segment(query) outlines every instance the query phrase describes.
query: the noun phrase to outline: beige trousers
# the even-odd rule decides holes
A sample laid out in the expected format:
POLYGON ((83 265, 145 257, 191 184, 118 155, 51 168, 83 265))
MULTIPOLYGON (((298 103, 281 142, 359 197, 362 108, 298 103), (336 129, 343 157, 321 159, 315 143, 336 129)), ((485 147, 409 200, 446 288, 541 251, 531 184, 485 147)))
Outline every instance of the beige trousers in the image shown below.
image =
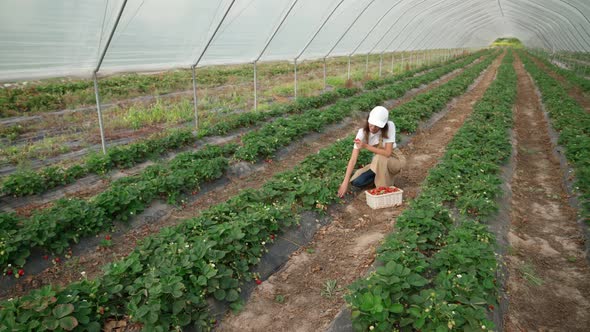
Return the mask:
POLYGON ((355 180, 359 176, 370 169, 376 174, 374 183, 376 187, 386 187, 394 185, 394 176, 398 174, 406 164, 406 160, 405 157, 398 148, 392 150, 392 154, 390 158, 377 154, 373 156, 372 163, 356 171, 350 180, 351 181, 355 180))

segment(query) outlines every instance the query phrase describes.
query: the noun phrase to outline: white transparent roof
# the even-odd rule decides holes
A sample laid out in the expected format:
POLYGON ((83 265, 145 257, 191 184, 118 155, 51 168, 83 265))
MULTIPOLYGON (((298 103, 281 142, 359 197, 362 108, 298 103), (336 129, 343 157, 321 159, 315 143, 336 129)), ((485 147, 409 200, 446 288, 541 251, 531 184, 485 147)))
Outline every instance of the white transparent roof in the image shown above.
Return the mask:
POLYGON ((551 50, 590 51, 590 0, 216 0, 1 0, 0 5, 0 81, 66 76, 90 76, 97 67, 122 8, 122 13, 100 68, 100 74, 128 71, 164 70, 174 68, 188 68, 200 60, 197 65, 243 63, 256 61, 316 59, 330 56, 441 48, 485 47, 498 37, 517 37, 528 47, 539 47, 551 50))

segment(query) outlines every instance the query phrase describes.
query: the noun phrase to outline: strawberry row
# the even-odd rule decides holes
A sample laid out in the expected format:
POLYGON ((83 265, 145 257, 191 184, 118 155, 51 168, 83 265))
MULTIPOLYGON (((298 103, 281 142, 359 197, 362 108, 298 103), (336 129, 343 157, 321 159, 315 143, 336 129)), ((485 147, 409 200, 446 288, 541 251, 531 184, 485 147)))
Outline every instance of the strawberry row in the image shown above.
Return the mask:
POLYGON ((509 52, 498 71, 497 78, 474 108, 474 112, 452 140, 442 160, 429 174, 421 189, 421 193, 397 219, 396 224, 397 232, 389 235, 378 251, 378 267, 367 278, 358 280, 350 286, 351 292, 346 298, 352 312, 353 325, 356 330, 390 331, 397 329, 412 329, 434 331, 462 330, 467 331, 479 331, 493 328, 493 323, 487 319, 488 310, 493 310, 497 297, 496 274, 497 264, 494 251, 494 237, 481 222, 492 215, 498 204, 493 200, 500 192, 500 166, 511 153, 509 130, 512 125, 512 108, 516 95, 516 75, 512 65, 513 56, 509 52), (457 210, 454 218, 450 207, 457 210))
POLYGON ((542 95, 542 100, 551 119, 551 124, 559 133, 559 144, 566 148, 565 155, 567 159, 574 167, 576 174, 576 191, 579 195, 581 200, 582 216, 586 221, 590 221, 590 114, 570 96, 560 83, 545 72, 536 66, 534 62, 527 56, 520 53, 521 57, 526 69, 532 76, 542 95))
MULTIPOLYGON (((62 288, 48 286, 22 297, 0 303, 0 318, 10 329, 31 329, 66 325, 71 329, 99 331, 101 322, 110 317, 127 317, 133 321, 142 323, 145 331, 166 330, 192 323, 199 329, 207 329, 211 323, 208 312, 206 299, 211 296, 232 303, 233 308, 239 306, 240 284, 252 278, 249 268, 258 262, 265 249, 266 242, 273 242, 276 233, 282 228, 297 222, 298 211, 307 210, 323 210, 337 199, 334 194, 339 186, 347 161, 340 157, 351 150, 352 136, 314 155, 308 156, 298 167, 275 176, 259 190, 245 190, 236 197, 202 212, 199 217, 184 221, 178 226, 164 229, 158 234, 146 239, 125 259, 108 265, 103 276, 95 280, 84 280, 62 288)), ((365 163, 370 160, 370 154, 364 152, 358 162, 365 163)))
MULTIPOLYGON (((232 154, 234 159, 253 161, 271 156, 276 150, 311 131, 319 131, 327 125, 341 120, 354 112, 365 110, 385 100, 399 97, 405 92, 437 78, 438 71, 405 80, 397 86, 383 88, 341 101, 324 110, 309 110, 302 114, 279 119, 243 136, 241 146, 227 145, 223 148, 213 147, 194 153, 182 153, 165 165, 155 165, 149 167, 139 175, 123 178, 113 183, 109 189, 89 200, 77 199, 60 199, 50 208, 34 212, 30 218, 24 218, 8 213, 0 214, 4 232, 0 237, 0 263, 5 273, 12 273, 25 264, 32 248, 37 247, 53 253, 62 253, 72 242, 76 242, 82 237, 94 234, 110 227, 116 221, 125 221, 131 216, 143 211, 155 199, 159 196, 167 197, 170 202, 175 202, 183 191, 195 190, 201 182, 216 179, 222 176, 232 154)), ((490 60, 479 64, 467 71, 481 70, 490 60)))
POLYGON ((590 80, 587 79, 576 74, 576 72, 571 70, 565 69, 558 66, 554 65, 544 57, 540 57, 532 53, 526 53, 530 56, 532 56, 536 59, 540 61, 551 70, 555 72, 564 77, 568 81, 572 84, 581 88, 585 92, 590 92, 590 80))
MULTIPOLYGON (((290 103, 277 105, 267 112, 250 112, 226 116, 223 120, 209 127, 202 128, 195 137, 190 129, 177 130, 166 136, 153 138, 143 141, 123 146, 110 147, 106 155, 98 154, 92 154, 81 164, 77 164, 66 168, 51 166, 37 171, 29 170, 20 171, 7 177, 2 184, 2 192, 7 195, 18 196, 24 196, 43 193, 58 186, 72 183, 78 179, 90 174, 105 174, 114 169, 125 169, 171 150, 175 150, 195 143, 198 139, 209 136, 226 134, 232 130, 259 124, 271 118, 288 114, 296 114, 308 109, 320 107, 333 103, 337 100, 355 95, 360 91, 355 88, 341 88, 316 96, 299 98, 295 101, 290 103)), ((479 57, 484 52, 480 52, 458 60, 451 60, 446 63, 429 66, 425 66, 392 78, 374 80, 366 83, 365 88, 369 90, 387 84, 392 84, 421 72, 434 68, 438 68, 437 72, 445 73, 464 66, 479 57)))

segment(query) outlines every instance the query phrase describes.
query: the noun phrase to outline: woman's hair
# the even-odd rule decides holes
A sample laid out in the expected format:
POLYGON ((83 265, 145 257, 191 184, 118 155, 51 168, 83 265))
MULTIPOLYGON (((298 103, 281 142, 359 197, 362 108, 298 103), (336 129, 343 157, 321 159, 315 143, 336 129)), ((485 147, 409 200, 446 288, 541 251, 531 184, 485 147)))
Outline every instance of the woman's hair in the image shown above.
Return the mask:
MULTIPOLYGON (((370 133, 368 118, 369 120, 369 115, 367 115, 367 120, 366 118, 365 124, 363 129, 364 133, 364 139, 366 143, 368 143, 369 131, 370 133)), ((382 138, 388 138, 388 121, 382 129, 381 127, 381 132, 382 138)))

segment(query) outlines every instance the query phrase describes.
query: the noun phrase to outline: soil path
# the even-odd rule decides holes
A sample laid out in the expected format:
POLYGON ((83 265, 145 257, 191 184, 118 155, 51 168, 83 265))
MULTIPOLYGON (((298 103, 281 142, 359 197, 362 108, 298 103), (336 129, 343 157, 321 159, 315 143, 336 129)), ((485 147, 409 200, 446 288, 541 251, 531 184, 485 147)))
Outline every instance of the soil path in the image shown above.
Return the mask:
POLYGON ((566 87, 567 90, 570 97, 574 98, 587 112, 590 112, 590 96, 586 95, 583 90, 579 87, 571 83, 566 79, 562 76, 557 73, 540 61, 532 57, 531 58, 535 63, 538 66, 546 72, 552 77, 557 80, 566 87))
MULTIPOLYGON (((356 192, 350 204, 337 207, 331 213, 332 223, 320 229, 308 246, 295 252, 283 268, 261 284, 253 293, 242 312, 236 315, 230 313, 220 324, 218 331, 317 331, 324 330, 339 312, 344 303, 342 296, 346 286, 365 274, 375 258, 375 250, 385 235, 391 232, 395 223, 395 219, 405 208, 407 203, 393 209, 372 210, 366 205, 364 192, 356 192), (329 281, 336 282, 336 287, 327 287, 329 281)), ((429 169, 435 165, 443 154, 446 146, 471 113, 473 105, 483 94, 495 77, 501 59, 497 59, 489 69, 483 73, 469 91, 449 104, 447 113, 430 128, 420 130, 402 150, 406 156, 407 162, 405 169, 397 179, 396 185, 403 188, 406 201, 416 197, 421 183, 425 178, 429 169)))
POLYGON ((508 234, 509 246, 506 258, 508 271, 507 290, 509 298, 509 306, 504 325, 505 331, 587 331, 590 326, 590 267, 585 257, 584 237, 576 220, 575 211, 570 207, 559 162, 553 154, 553 149, 548 131, 548 125, 533 83, 519 59, 515 58, 515 66, 518 76, 518 88, 515 115, 515 138, 516 150, 514 175, 511 181, 512 195, 511 225, 508 234))

